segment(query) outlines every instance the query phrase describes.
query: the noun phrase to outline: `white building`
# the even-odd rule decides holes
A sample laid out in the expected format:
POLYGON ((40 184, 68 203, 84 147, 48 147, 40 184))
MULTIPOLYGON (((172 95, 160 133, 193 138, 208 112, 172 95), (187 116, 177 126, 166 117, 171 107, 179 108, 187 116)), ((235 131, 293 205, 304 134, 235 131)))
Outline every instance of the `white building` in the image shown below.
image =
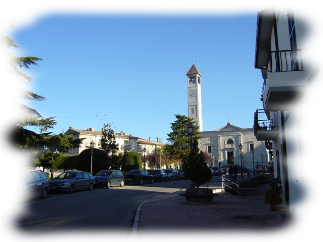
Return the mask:
POLYGON ((261 98, 263 105, 263 110, 256 110, 254 117, 254 132, 258 140, 266 142, 268 149, 271 149, 275 173, 275 177, 279 177, 283 182, 283 200, 290 212, 297 210, 296 205, 300 196, 302 196, 301 189, 303 184, 304 178, 302 174, 302 164, 300 150, 300 139, 295 131, 293 133, 293 128, 297 126, 298 120, 295 112, 293 112, 299 103, 299 99, 315 77, 316 73, 312 67, 301 61, 302 46, 305 33, 304 25, 301 20, 294 18, 294 13, 291 11, 269 9, 258 11, 255 60, 255 68, 260 69, 263 81, 263 86, 261 98))
MULTIPOLYGON (((164 144, 160 143, 160 141, 157 137, 157 142, 153 142, 150 138, 148 140, 133 136, 132 134, 128 135, 123 131, 119 133, 114 133, 116 142, 119 148, 118 153, 123 153, 127 150, 128 151, 135 151, 142 155, 146 155, 153 154, 158 147, 162 147, 164 144), (146 153, 144 153, 144 148, 146 148, 146 153)), ((84 139, 80 147, 69 151, 69 154, 74 155, 78 155, 84 150, 90 148, 90 144, 93 140, 94 144, 94 148, 100 149, 100 142, 99 142, 102 137, 102 131, 95 131, 94 128, 89 128, 85 130, 80 129, 76 129, 72 127, 68 127, 70 128, 64 134, 73 134, 76 139, 84 138, 84 139)))
POLYGON ((194 64, 193 64, 187 73, 187 84, 188 106, 188 117, 193 118, 195 125, 199 126, 200 135, 204 138, 199 140, 199 149, 210 154, 212 158, 208 165, 217 167, 220 165, 223 167, 235 166, 244 167, 251 171, 262 168, 266 165, 268 165, 268 157, 264 142, 256 140, 253 128, 240 128, 232 125, 228 122, 226 126, 214 131, 203 131, 202 107, 201 96, 201 75, 194 64), (242 144, 242 149, 240 152, 239 145, 242 144))
POLYGON ((247 168, 250 172, 257 171, 268 165, 268 156, 264 141, 258 141, 254 135, 254 131, 253 128, 240 128, 228 122, 225 126, 217 130, 200 132, 200 134, 203 138, 199 142, 199 149, 210 154, 212 158, 208 165, 213 167, 214 166, 219 167, 217 166, 225 167, 234 166, 247 168), (242 148, 240 151, 240 143, 242 148))
POLYGON ((189 70, 186 75, 187 77, 187 82, 188 104, 188 117, 192 118, 195 123, 195 125, 199 127, 199 132, 203 131, 202 109, 201 92, 201 75, 194 64, 193 64, 189 70))

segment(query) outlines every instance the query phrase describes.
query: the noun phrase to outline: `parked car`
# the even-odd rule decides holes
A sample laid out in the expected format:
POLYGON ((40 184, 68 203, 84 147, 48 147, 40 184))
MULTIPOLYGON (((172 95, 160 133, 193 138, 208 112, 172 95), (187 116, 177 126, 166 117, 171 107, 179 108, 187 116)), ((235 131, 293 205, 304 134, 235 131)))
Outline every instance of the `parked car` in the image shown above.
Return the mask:
POLYGON ((92 177, 89 173, 82 171, 67 171, 62 173, 55 178, 49 182, 50 190, 53 191, 63 191, 72 193, 76 190, 87 190, 92 191, 95 182, 93 176, 92 177))
POLYGON ((168 177, 167 176, 163 170, 149 170, 148 173, 153 176, 154 183, 155 182, 159 181, 158 182, 168 181, 168 177))
POLYGON ((124 176, 125 180, 125 184, 129 184, 133 183, 141 185, 144 183, 151 183, 152 185, 153 181, 154 183, 153 176, 149 174, 146 170, 131 170, 126 174, 124 176))
POLYGON ((0 181, 0 201, 15 201, 19 203, 24 203, 28 199, 33 197, 37 197, 46 198, 47 194, 49 190, 49 182, 44 172, 38 172, 15 172, 7 173, 0 181))
POLYGON ((212 168, 214 172, 214 174, 215 176, 222 175, 222 173, 220 169, 216 167, 212 167, 212 168))
POLYGON ((189 178, 187 178, 183 169, 179 169, 177 170, 178 174, 178 179, 182 180, 186 180, 189 178))
POLYGON ((120 170, 103 170, 99 172, 94 176, 95 184, 95 186, 108 188, 111 186, 120 186, 120 187, 124 186, 124 176, 120 170))
POLYGON ((173 169, 164 169, 165 173, 168 177, 169 180, 179 180, 179 175, 177 170, 173 169))
POLYGON ((215 176, 215 173, 214 169, 210 167, 211 175, 214 176, 215 176))

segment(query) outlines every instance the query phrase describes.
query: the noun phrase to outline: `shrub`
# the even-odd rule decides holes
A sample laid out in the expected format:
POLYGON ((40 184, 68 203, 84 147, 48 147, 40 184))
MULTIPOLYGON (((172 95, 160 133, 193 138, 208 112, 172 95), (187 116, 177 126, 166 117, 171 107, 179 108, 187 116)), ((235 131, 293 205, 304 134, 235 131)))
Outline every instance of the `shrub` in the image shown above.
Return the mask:
POLYGON ((131 152, 126 152, 123 157, 122 160, 122 170, 126 172, 127 172, 134 169, 142 169, 142 161, 140 156, 137 152, 133 152, 133 151, 131 152))
POLYGON ((192 150, 189 155, 183 158, 183 169, 185 173, 187 178, 191 180, 196 186, 198 188, 203 184, 212 179, 212 175, 210 170, 206 163, 205 158, 202 151, 199 151, 198 147, 198 143, 196 139, 193 145, 192 150))

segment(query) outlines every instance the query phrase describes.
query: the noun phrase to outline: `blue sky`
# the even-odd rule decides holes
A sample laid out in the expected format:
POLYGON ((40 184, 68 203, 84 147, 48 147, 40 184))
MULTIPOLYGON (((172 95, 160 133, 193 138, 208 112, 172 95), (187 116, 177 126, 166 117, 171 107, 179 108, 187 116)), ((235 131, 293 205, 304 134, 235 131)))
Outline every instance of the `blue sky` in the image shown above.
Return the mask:
POLYGON ((176 15, 88 14, 51 14, 41 17, 31 24, 14 30, 12 36, 19 48, 19 54, 23 56, 36 56, 44 59, 38 65, 27 71, 34 78, 30 89, 48 99, 43 102, 30 102, 29 105, 37 109, 44 117, 55 116, 57 124, 51 132, 58 133, 72 126, 78 129, 94 128, 99 131, 105 123, 111 123, 116 132, 124 131, 128 134, 154 140, 159 136, 166 143, 167 133, 171 132, 170 123, 175 121, 175 114, 187 115, 187 89, 186 74, 193 62, 202 75, 202 112, 205 131, 215 130, 225 125, 229 121, 234 125, 244 128, 251 128, 253 123, 253 114, 257 108, 261 108, 260 98, 262 83, 260 72, 254 68, 254 58, 256 31, 256 11, 231 15, 208 14, 204 15, 176 15))

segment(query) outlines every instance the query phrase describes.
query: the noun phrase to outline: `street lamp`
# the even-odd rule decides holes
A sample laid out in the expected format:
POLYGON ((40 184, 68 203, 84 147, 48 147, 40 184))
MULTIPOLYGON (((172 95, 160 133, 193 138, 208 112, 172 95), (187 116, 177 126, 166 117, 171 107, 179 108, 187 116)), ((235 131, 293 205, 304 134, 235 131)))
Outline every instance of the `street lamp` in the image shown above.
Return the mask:
POLYGON ((254 159, 254 149, 252 150, 253 158, 253 177, 255 177, 255 172, 254 159))
POLYGON ((243 178, 243 173, 242 160, 242 145, 240 142, 239 146, 241 159, 241 180, 245 180, 243 178))
POLYGON ((188 134, 191 138, 190 143, 190 147, 192 151, 192 139, 194 132, 194 127, 192 123, 189 123, 188 128, 188 134))
POLYGON ((143 148, 144 156, 144 170, 146 170, 146 160, 145 156, 146 154, 146 147, 143 148))
POLYGON ((94 144, 93 139, 90 143, 91 151, 91 164, 90 173, 92 176, 92 169, 93 155, 93 150, 95 143, 94 144))
POLYGON ((168 168, 167 165, 167 157, 169 153, 166 149, 165 153, 166 157, 166 170, 168 168))
MULTIPOLYGON (((52 162, 52 166, 51 179, 53 179, 53 159, 52 162)), ((57 149, 56 149, 54 153, 57 155, 59 153, 57 149)))

